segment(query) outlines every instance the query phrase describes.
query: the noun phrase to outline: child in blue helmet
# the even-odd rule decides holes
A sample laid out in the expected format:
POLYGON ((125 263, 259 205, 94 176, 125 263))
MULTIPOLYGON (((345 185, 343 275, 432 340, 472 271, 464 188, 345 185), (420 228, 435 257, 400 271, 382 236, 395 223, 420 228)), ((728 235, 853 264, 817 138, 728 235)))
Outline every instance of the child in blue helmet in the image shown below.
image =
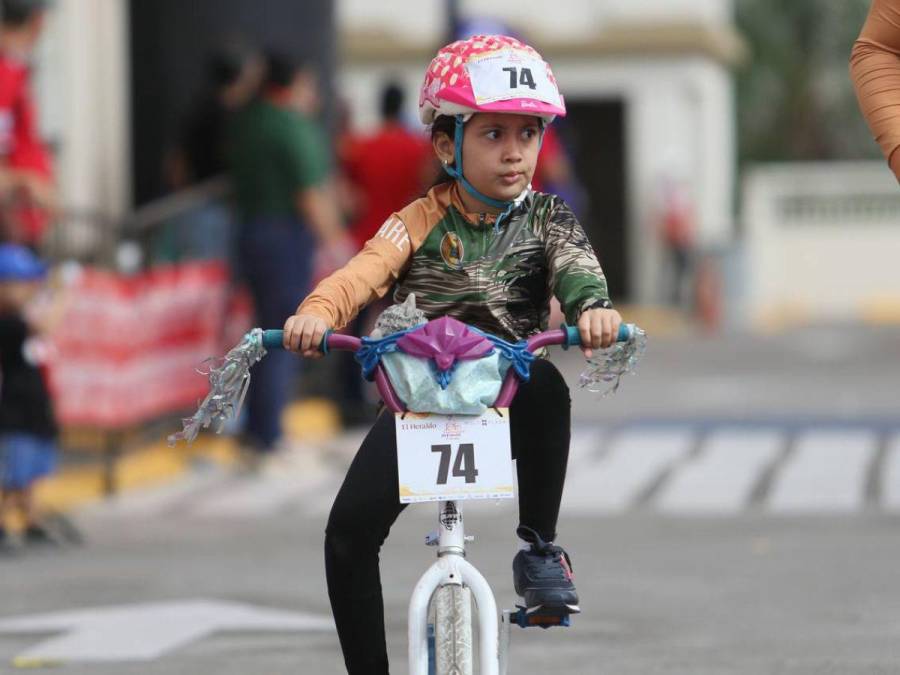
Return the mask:
POLYGON ((35 358, 34 337, 48 328, 47 322, 30 316, 27 310, 43 285, 47 270, 43 263, 26 247, 10 244, 0 244, 0 499, 0 552, 11 552, 15 548, 4 526, 16 512, 24 524, 23 539, 25 543, 33 544, 52 541, 38 520, 34 500, 34 487, 37 481, 54 470, 56 462, 56 425, 49 393, 35 358))

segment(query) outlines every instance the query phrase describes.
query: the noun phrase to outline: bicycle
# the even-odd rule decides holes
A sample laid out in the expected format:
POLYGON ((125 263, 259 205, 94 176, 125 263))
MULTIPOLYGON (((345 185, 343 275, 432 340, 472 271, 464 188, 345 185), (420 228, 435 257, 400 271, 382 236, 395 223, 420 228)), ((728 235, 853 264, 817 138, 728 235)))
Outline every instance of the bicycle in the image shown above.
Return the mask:
MULTIPOLYGON (((546 331, 514 344, 489 335, 449 317, 442 317, 378 340, 326 332, 320 347, 322 351, 343 350, 354 352, 366 375, 375 382, 386 407, 398 417, 398 467, 401 502, 438 502, 438 529, 426 535, 425 545, 437 547, 437 559, 415 584, 408 611, 408 655, 410 675, 472 675, 473 665, 472 595, 478 615, 479 661, 481 675, 507 675, 511 626, 549 628, 570 626, 569 616, 579 608, 528 608, 521 606, 499 613, 492 590, 478 569, 466 559, 465 543, 473 539, 465 534, 461 500, 513 497, 508 415, 502 421, 537 350, 550 345, 578 346, 582 342, 577 328, 563 324, 560 329, 546 331), (458 443, 454 462, 452 443, 434 442, 426 456, 417 442, 404 426, 429 434, 433 422, 403 422, 411 414, 396 391, 381 357, 398 349, 421 359, 432 359, 443 388, 457 362, 484 358, 498 349, 510 362, 492 404, 482 416, 468 414, 426 415, 458 430, 468 424, 468 433, 480 440, 458 443), (408 455, 429 459, 439 453, 437 473, 425 470, 424 491, 415 481, 420 479, 408 455), (483 438, 505 439, 505 452, 481 453, 480 458, 493 457, 476 465, 476 444, 483 438), (453 485, 452 477, 465 479, 453 485)), ((194 417, 184 420, 184 430, 170 437, 170 444, 180 440, 193 441, 199 430, 217 422, 219 427, 239 410, 249 379, 249 368, 270 350, 283 348, 283 331, 254 329, 223 360, 221 366, 209 370, 211 390, 194 417)), ((632 324, 622 324, 616 340, 636 344, 638 348, 613 355, 607 361, 617 377, 630 369, 643 347, 644 332, 632 324)))

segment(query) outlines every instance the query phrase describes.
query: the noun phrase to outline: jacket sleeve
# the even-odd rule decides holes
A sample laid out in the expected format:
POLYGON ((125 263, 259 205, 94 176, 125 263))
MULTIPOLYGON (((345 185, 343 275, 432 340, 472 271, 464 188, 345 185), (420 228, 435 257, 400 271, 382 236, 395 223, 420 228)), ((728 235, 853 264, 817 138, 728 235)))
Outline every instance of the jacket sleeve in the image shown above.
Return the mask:
POLYGON ((568 205, 559 200, 550 211, 544 230, 544 243, 549 269, 550 288, 559 301, 568 322, 574 324, 586 307, 598 301, 609 299, 606 278, 586 234, 568 205))
MULTIPOLYGON (((889 163, 900 145, 900 0, 874 0, 860 35, 853 46, 850 62, 850 72, 860 107, 876 140, 889 163)), ((893 169, 900 180, 900 163, 895 162, 893 169)))
POLYGON ((309 296, 305 298, 296 312, 322 317, 331 329, 340 329, 347 325, 365 305, 385 295, 401 273, 412 255, 412 247, 406 227, 398 215, 394 214, 385 222, 372 239, 367 242, 362 250, 342 268, 320 282, 309 296))

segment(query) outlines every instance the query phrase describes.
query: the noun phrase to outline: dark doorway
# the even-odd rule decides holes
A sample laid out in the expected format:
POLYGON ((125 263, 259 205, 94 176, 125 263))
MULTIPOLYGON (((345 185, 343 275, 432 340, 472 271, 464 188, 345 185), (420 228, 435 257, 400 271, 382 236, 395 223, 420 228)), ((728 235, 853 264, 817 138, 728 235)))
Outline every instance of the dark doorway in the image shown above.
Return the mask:
POLYGON ((567 115, 560 125, 560 133, 573 158, 576 174, 585 193, 584 203, 578 216, 598 256, 607 278, 613 299, 627 299, 631 296, 628 282, 625 139, 624 104, 621 100, 566 99, 567 115))
MULTIPOLYGON (((174 137, 181 117, 200 93, 206 81, 206 66, 209 55, 224 39, 239 37, 262 47, 270 47, 303 59, 317 66, 324 93, 330 92, 333 78, 335 41, 333 2, 329 0, 265 0, 261 3, 245 0, 130 0, 130 21, 133 167, 135 204, 139 205, 166 192, 162 177, 162 163, 165 150, 174 137)), ((329 96, 324 97, 327 108, 329 96)))

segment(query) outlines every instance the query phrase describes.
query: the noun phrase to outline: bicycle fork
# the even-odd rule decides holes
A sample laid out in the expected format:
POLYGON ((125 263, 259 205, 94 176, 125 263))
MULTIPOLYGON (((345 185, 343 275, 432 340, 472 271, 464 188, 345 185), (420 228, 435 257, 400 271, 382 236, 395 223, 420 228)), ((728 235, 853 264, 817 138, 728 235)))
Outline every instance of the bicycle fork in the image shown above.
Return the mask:
POLYGON ((422 576, 416 585, 410 602, 408 616, 408 651, 410 675, 428 675, 428 633, 427 628, 429 604, 434 593, 440 587, 446 585, 462 585, 468 587, 474 595, 478 615, 479 633, 479 662, 481 675, 501 675, 500 662, 506 659, 499 656, 498 645, 499 630, 497 606, 492 592, 486 580, 476 568, 465 559, 465 537, 462 511, 457 503, 452 501, 440 501, 438 531, 429 535, 426 539, 427 545, 438 545, 438 558, 422 576))

